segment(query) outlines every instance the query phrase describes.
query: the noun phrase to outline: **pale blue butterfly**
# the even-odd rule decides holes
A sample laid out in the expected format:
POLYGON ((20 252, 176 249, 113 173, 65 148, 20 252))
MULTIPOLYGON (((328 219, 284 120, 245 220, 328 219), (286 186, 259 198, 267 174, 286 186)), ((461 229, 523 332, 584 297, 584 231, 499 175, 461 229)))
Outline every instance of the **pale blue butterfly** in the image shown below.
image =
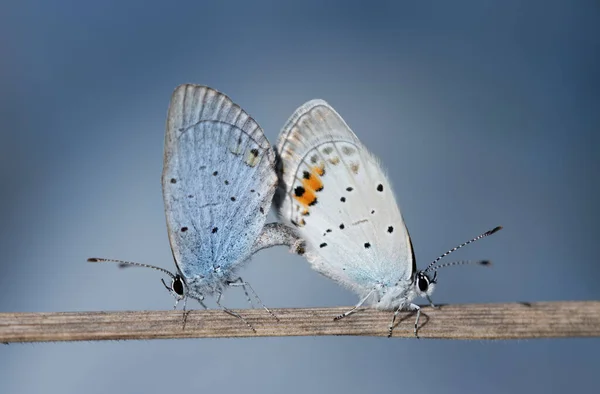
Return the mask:
MULTIPOLYGON (((387 334, 391 337, 396 317, 401 310, 411 310, 417 313, 414 331, 416 336, 421 307, 411 302, 417 296, 426 297, 433 307, 430 297, 436 283, 437 269, 467 262, 457 262, 435 265, 441 258, 461 247, 498 231, 502 227, 497 227, 445 253, 423 270, 417 271, 412 242, 388 179, 376 157, 367 150, 337 112, 323 100, 312 100, 299 107, 285 125, 278 140, 277 151, 279 155, 278 172, 281 180, 274 200, 281 220, 292 227, 306 242, 306 256, 313 269, 359 294, 361 300, 350 310, 334 319, 338 320, 353 313, 365 303, 379 309, 395 311, 387 334)), ((489 261, 478 261, 484 266, 489 261)))
POLYGON ((203 301, 206 295, 216 295, 218 305, 227 312, 240 318, 250 326, 242 317, 221 305, 220 297, 226 287, 239 286, 250 289, 258 299, 251 287, 236 274, 237 269, 257 251, 276 245, 289 245, 294 251, 302 244, 288 227, 275 223, 265 224, 277 183, 275 168, 275 153, 255 120, 225 95, 209 87, 186 84, 176 88, 172 96, 167 119, 162 180, 163 194, 169 239, 177 271, 172 273, 160 267, 118 260, 95 258, 87 260, 93 262, 118 262, 121 267, 138 266, 156 269, 171 276, 171 285, 163 284, 175 298, 175 308, 180 300, 184 299, 184 311, 187 297, 195 299, 205 308, 203 301))

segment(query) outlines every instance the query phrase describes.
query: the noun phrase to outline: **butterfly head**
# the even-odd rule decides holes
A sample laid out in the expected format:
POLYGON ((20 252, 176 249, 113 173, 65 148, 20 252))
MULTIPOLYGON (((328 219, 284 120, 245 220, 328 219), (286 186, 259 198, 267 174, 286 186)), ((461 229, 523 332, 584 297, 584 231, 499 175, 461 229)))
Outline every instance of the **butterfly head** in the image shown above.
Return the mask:
POLYGON ((172 276, 171 284, 169 287, 163 279, 161 279, 165 287, 173 296, 176 300, 177 303, 186 297, 186 287, 185 283, 180 275, 177 274, 172 276))
POLYGON ((437 272, 433 271, 433 276, 429 273, 425 271, 420 271, 416 274, 414 283, 415 289, 418 296, 425 298, 429 297, 433 292, 435 288, 437 281, 437 272))

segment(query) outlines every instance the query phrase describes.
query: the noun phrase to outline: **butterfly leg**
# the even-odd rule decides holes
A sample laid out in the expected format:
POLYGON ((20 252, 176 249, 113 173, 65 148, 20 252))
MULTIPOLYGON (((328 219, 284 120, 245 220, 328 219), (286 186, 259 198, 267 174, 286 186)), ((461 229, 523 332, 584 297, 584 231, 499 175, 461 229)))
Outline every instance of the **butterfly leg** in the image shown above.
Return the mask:
POLYGON ((197 299, 197 300, 203 308, 205 310, 207 310, 208 309, 206 305, 204 304, 203 299, 203 298, 201 299, 197 299))
POLYGON ((403 307, 399 307, 394 311, 393 315, 392 320, 389 326, 388 333, 388 337, 389 339, 392 335, 393 330, 397 316, 401 310, 402 308, 403 307))
MULTIPOLYGON (((185 297, 183 301, 183 326, 182 328, 184 331, 187 320, 187 318, 191 310, 189 311, 186 310, 187 304, 187 298, 189 297, 185 297)), ((177 303, 175 306, 176 307, 177 303)))
POLYGON ((250 305, 254 308, 254 304, 253 304, 248 292, 246 286, 254 296, 260 305, 274 318, 279 322, 279 319, 271 310, 267 308, 256 293, 248 282, 244 282, 242 278, 240 277, 232 282, 228 282, 228 286, 236 287, 241 286, 245 294, 250 305))
MULTIPOLYGON (((246 288, 247 285, 250 289, 252 287, 247 283, 245 283, 241 277, 240 277, 235 280, 230 282, 227 282, 227 285, 233 287, 239 287, 241 286, 247 298, 247 300, 251 306, 251 309, 255 307, 250 297, 246 288)), ((262 303, 256 294, 257 293, 254 293, 255 297, 258 301, 260 303, 262 303)))
MULTIPOLYGON (((417 334, 418 323, 420 315, 420 308, 418 305, 414 304, 410 304, 408 308, 408 310, 412 311, 416 311, 417 316, 416 319, 415 323, 414 330, 415 337, 419 338, 417 334)), ((402 310, 402 306, 395 310, 395 311, 393 315, 392 320, 389 326, 388 334, 388 338, 391 337, 397 316, 402 310)))
POLYGON ((418 324, 420 316, 421 310, 421 309, 418 305, 414 304, 410 304, 408 308, 412 311, 416 311, 416 318, 414 328, 414 334, 416 338, 419 338, 417 331, 418 329, 418 324))
MULTIPOLYGON (((183 302, 183 329, 185 329, 186 321, 190 311, 186 311, 187 303, 187 297, 184 297, 183 302)), ((178 300, 177 299, 174 308, 175 310, 177 305, 178 300)))
POLYGON ((426 297, 429 302, 431 307, 435 309, 436 309, 440 308, 434 304, 430 297, 430 296, 427 295, 426 297))
MULTIPOLYGON (((183 299, 183 329, 185 329, 186 321, 187 323, 187 318, 192 311, 193 310, 186 310, 187 304, 187 300, 188 296, 183 299)), ((202 296, 198 297, 191 297, 198 301, 202 307, 206 310, 208 309, 207 307, 203 302, 204 298, 205 297, 202 296)))
POLYGON ((216 301, 217 305, 226 313, 232 316, 239 318, 241 321, 245 323, 247 327, 251 329, 253 332, 257 332, 256 331, 252 325, 245 319, 242 316, 235 312, 229 309, 222 305, 221 306, 220 300, 222 293, 219 293, 219 294, 216 301))
POLYGON ((375 289, 373 290, 367 294, 367 296, 362 299, 350 310, 346 312, 335 317, 333 320, 336 321, 346 317, 356 312, 358 308, 360 308, 373 293, 374 293, 375 289))

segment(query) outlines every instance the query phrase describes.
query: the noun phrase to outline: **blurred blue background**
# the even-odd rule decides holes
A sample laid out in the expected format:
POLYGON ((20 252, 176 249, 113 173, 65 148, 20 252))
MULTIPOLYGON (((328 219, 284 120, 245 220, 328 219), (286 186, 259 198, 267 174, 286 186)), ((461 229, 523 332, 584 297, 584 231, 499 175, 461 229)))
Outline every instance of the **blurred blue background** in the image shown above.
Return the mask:
MULTIPOLYGON (((599 214, 600 7, 597 1, 343 2, 164 2, 107 0, 98 2, 25 0, 0 4, 0 180, 0 311, 76 311, 170 309, 173 303, 156 272, 84 263, 89 256, 115 257, 174 268, 166 231, 160 181, 166 111, 172 90, 180 83, 206 84, 226 93, 257 119, 271 142, 297 106, 314 97, 328 100, 387 168, 413 239, 419 267, 456 244, 501 223, 506 229, 453 255, 454 259, 492 259, 493 268, 465 267, 441 271, 434 299, 437 303, 497 302, 600 299, 598 251, 594 243, 599 214)), ((84 343, 14 344, 0 347, 0 393, 212 392, 256 392, 267 393, 346 392, 577 392, 597 387, 599 339, 534 340, 482 342, 342 337, 225 339, 84 343)), ((259 252, 241 272, 270 308, 353 305, 358 297, 312 271, 301 257, 290 255, 284 247, 259 252)), ((233 289, 225 293, 224 304, 236 309, 248 307, 242 293, 233 289)), ((408 319, 398 329, 411 330, 408 319)))

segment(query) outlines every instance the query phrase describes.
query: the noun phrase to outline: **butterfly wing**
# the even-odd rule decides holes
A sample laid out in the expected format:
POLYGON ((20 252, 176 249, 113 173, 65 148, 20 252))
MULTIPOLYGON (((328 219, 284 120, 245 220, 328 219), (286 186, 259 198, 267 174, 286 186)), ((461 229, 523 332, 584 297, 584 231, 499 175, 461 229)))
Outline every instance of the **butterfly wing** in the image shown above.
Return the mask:
POLYGON ((205 277, 218 269, 225 275, 249 257, 251 249, 265 222, 277 182, 274 166, 275 154, 259 126, 248 114, 225 95, 207 87, 187 84, 179 86, 173 93, 168 113, 162 181, 165 209, 170 243, 178 269, 187 278, 205 277))
POLYGON ((389 286, 410 279, 415 269, 414 257, 408 232, 388 180, 378 161, 364 146, 336 111, 323 100, 312 100, 297 109, 282 130, 276 147, 280 157, 278 165, 279 185, 275 200, 281 220, 295 228, 301 238, 307 241, 307 258, 317 271, 361 293, 370 291, 378 284, 389 286))

